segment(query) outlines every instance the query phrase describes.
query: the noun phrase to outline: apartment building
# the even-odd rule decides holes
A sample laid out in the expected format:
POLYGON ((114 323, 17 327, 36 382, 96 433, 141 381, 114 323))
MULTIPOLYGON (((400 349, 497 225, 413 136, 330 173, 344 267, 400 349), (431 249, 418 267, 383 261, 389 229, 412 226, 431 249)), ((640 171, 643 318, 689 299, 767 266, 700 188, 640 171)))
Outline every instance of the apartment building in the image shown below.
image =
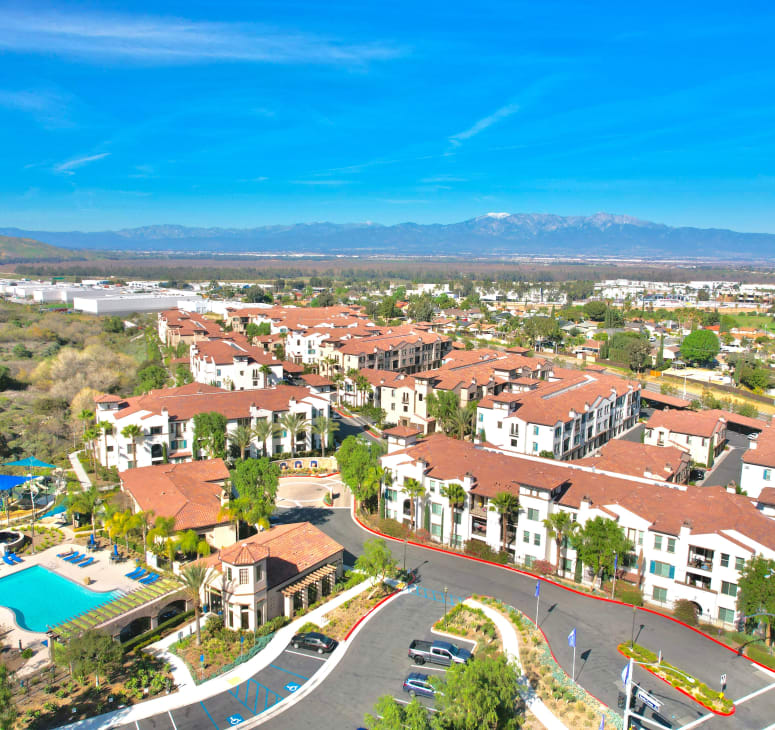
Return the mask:
MULTIPOLYGON (((500 452, 434 433, 420 442, 409 430, 395 434, 381 464, 392 473, 392 485, 384 491, 387 516, 408 524, 413 520, 437 542, 460 545, 470 540, 484 541, 494 550, 506 550, 516 562, 530 567, 538 560, 551 561, 565 575, 576 574, 576 554, 570 543, 559 546, 550 538, 544 523, 548 516, 565 510, 580 527, 597 516, 615 520, 632 543, 632 552, 620 558, 618 577, 638 585, 649 602, 670 606, 678 599, 692 600, 702 618, 730 627, 737 616, 736 600, 739 577, 746 561, 757 553, 775 559, 775 532, 770 521, 745 497, 722 487, 692 487, 626 475, 601 472, 594 468, 500 452), (506 520, 506 539, 503 543, 501 516, 491 503, 500 492, 508 492, 519 499, 519 512, 506 520), (444 495, 445 488, 454 483, 462 485, 466 497, 460 509, 453 509, 444 495), (426 489, 424 497, 412 500, 402 489, 407 478, 417 479, 426 489)), ((581 579, 589 584, 594 579, 587 567, 580 566, 581 579)))
MULTIPOLYGON (((198 382, 179 387, 156 390, 143 395, 122 399, 108 394, 96 398, 96 420, 111 424, 112 432, 101 437, 95 445, 98 460, 105 467, 117 467, 119 471, 158 464, 191 461, 193 457, 194 416, 213 411, 221 414, 227 419, 227 435, 241 425, 254 428, 261 419, 278 424, 278 432, 261 445, 254 439, 249 448, 250 456, 259 456, 266 450, 270 454, 292 452, 291 434, 279 428, 280 418, 287 413, 300 414, 309 425, 320 417, 330 417, 330 403, 325 397, 315 395, 305 387, 283 386, 258 390, 228 391, 198 382), (137 437, 126 435, 127 426, 137 426, 139 430, 137 437)), ((319 438, 308 428, 297 435, 293 451, 310 450, 319 446, 319 438)))
POLYGON ((273 354, 249 345, 244 337, 238 336, 239 340, 233 339, 206 340, 194 342, 189 349, 190 368, 195 382, 213 385, 229 390, 247 390, 272 387, 283 379, 283 362, 275 358, 273 354))
POLYGON ((657 446, 675 446, 686 451, 694 463, 710 468, 726 444, 726 420, 720 411, 698 411, 666 409, 655 411, 646 423, 644 443, 657 446))
POLYGON ((319 361, 329 363, 327 374, 345 373, 366 368, 413 374, 429 369, 439 367, 444 357, 452 348, 451 340, 447 336, 413 327, 409 325, 383 328, 379 334, 342 341, 323 341, 320 346, 319 361))
POLYGON ((743 454, 740 483, 741 489, 745 491, 750 498, 757 499, 761 496, 763 491, 775 489, 775 427, 771 425, 763 429, 757 440, 751 440, 747 451, 743 454))
POLYGON ((619 439, 609 441, 586 457, 572 463, 593 468, 597 471, 628 475, 681 484, 688 483, 690 472, 690 458, 687 452, 676 447, 660 447, 619 439))
POLYGON ((175 347, 181 342, 189 345, 195 342, 215 337, 224 337, 224 331, 215 321, 199 313, 177 309, 170 309, 158 313, 157 320, 158 334, 161 341, 171 347, 175 347))
POLYGON ((556 369, 550 382, 533 381, 515 384, 516 391, 485 396, 477 406, 476 428, 479 438, 507 452, 536 455, 549 454, 556 460, 580 459, 635 425, 640 411, 640 383, 615 376, 593 372, 556 369))
POLYGON ((293 307, 285 306, 251 307, 236 309, 230 308, 226 309, 225 322, 235 331, 244 334, 248 324, 270 323, 270 333, 282 333, 319 327, 335 328, 344 327, 360 323, 368 323, 368 318, 358 306, 346 306, 316 307, 293 307))

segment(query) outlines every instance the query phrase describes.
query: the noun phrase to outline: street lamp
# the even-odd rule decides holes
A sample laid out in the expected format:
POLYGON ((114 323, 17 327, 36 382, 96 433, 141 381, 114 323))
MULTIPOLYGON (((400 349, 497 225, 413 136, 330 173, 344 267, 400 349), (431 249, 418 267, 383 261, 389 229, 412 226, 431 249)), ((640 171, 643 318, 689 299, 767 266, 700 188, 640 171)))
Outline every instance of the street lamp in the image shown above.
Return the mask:
POLYGON ((446 620, 447 612, 447 603, 448 589, 446 586, 443 588, 444 600, 444 614, 446 620))
POLYGON ((631 648, 635 647, 634 646, 634 633, 636 616, 637 610, 637 606, 633 606, 632 626, 631 633, 631 648))
POLYGON ((406 574, 406 560, 407 542, 408 538, 404 537, 403 554, 403 572, 405 576, 406 574))

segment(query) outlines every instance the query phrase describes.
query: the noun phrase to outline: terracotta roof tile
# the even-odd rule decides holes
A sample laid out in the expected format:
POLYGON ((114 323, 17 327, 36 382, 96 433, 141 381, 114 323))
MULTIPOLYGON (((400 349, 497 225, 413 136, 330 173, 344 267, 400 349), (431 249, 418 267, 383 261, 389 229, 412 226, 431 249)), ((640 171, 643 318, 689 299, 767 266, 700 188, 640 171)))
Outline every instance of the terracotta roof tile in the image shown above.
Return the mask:
POLYGON ((601 447, 598 455, 591 456, 572 462, 584 466, 594 467, 601 470, 641 477, 649 476, 668 481, 689 462, 689 455, 681 449, 674 447, 660 447, 617 439, 613 439, 601 447))
POLYGON ((646 424, 646 429, 659 428, 665 428, 672 432, 709 438, 722 428, 724 424, 719 411, 698 411, 672 410, 655 410, 646 424))

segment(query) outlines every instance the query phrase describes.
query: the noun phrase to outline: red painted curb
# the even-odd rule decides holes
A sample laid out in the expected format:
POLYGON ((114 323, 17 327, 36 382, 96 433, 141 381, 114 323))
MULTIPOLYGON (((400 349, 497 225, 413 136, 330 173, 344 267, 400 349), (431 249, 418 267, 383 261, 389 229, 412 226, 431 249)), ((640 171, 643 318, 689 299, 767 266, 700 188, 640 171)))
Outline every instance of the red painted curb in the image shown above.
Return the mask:
MULTIPOLYGON (((649 667, 638 664, 640 668, 644 669, 650 673, 655 677, 663 681, 674 689, 714 714, 727 717, 733 715, 736 710, 734 703, 731 712, 727 713, 715 710, 684 690, 674 685, 666 679, 658 675, 649 667)), ((617 645, 617 650, 624 658, 630 659, 626 656, 617 645)))
POLYGON ((395 590, 392 593, 385 597, 376 604, 365 614, 359 618, 357 622, 353 625, 346 635, 344 641, 348 640, 354 631, 368 616, 379 608, 383 604, 390 599, 397 595, 400 592, 395 590))
MULTIPOLYGON (((572 593, 592 599, 632 608, 632 604, 580 591, 556 582, 543 576, 506 565, 436 547, 427 545, 413 541, 406 541, 410 545, 438 552, 454 557, 461 558, 489 565, 540 580, 572 593)), ((744 654, 739 654, 738 650, 722 642, 701 630, 675 618, 646 607, 640 606, 637 610, 646 612, 673 622, 692 631, 769 672, 773 672, 773 669, 744 654)), ((353 501, 352 510, 352 517, 362 529, 382 538, 403 544, 404 540, 384 534, 365 525, 357 516, 355 500, 353 501)))

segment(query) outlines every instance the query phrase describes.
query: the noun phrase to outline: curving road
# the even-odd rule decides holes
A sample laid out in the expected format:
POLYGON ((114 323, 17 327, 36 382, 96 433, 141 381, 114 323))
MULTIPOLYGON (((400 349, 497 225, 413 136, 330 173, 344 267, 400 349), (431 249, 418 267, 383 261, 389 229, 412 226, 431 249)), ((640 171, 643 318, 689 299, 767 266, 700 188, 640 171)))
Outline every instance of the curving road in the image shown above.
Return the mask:
MULTIPOLYGON (((661 649, 666 660, 716 688, 722 673, 727 674, 727 695, 736 701, 743 699, 734 715, 728 718, 709 715, 702 707, 643 670, 636 669, 635 680, 663 703, 658 716, 639 705, 636 710, 668 727, 677 728, 690 724, 707 730, 725 728, 749 728, 759 730, 772 727, 775 698, 775 673, 768 673, 711 640, 661 616, 594 599, 542 582, 539 621, 560 664, 570 675, 574 651, 568 646, 567 636, 574 627, 577 631, 576 680, 610 707, 616 708, 621 685, 620 674, 625 662, 615 646, 630 639, 633 629, 638 642, 656 651, 661 649)), ((398 652, 403 658, 409 641, 425 632, 444 609, 441 604, 415 597, 415 611, 407 611, 409 597, 393 601, 371 621, 330 676, 303 701, 265 724, 270 727, 333 729, 360 722, 378 696, 392 690, 381 669, 384 657, 398 652)), ((536 610, 535 579, 493 566, 426 549, 408 546, 406 552, 407 568, 419 568, 421 587, 439 593, 446 587, 450 595, 465 597, 475 592, 494 596, 533 616, 536 610)), ((345 562, 351 564, 370 535, 355 524, 347 511, 295 509, 279 514, 279 521, 309 520, 346 547, 345 562)), ((391 680, 399 685, 410 666, 403 660, 391 680)), ((402 564, 404 545, 390 541, 394 555, 402 564)))

